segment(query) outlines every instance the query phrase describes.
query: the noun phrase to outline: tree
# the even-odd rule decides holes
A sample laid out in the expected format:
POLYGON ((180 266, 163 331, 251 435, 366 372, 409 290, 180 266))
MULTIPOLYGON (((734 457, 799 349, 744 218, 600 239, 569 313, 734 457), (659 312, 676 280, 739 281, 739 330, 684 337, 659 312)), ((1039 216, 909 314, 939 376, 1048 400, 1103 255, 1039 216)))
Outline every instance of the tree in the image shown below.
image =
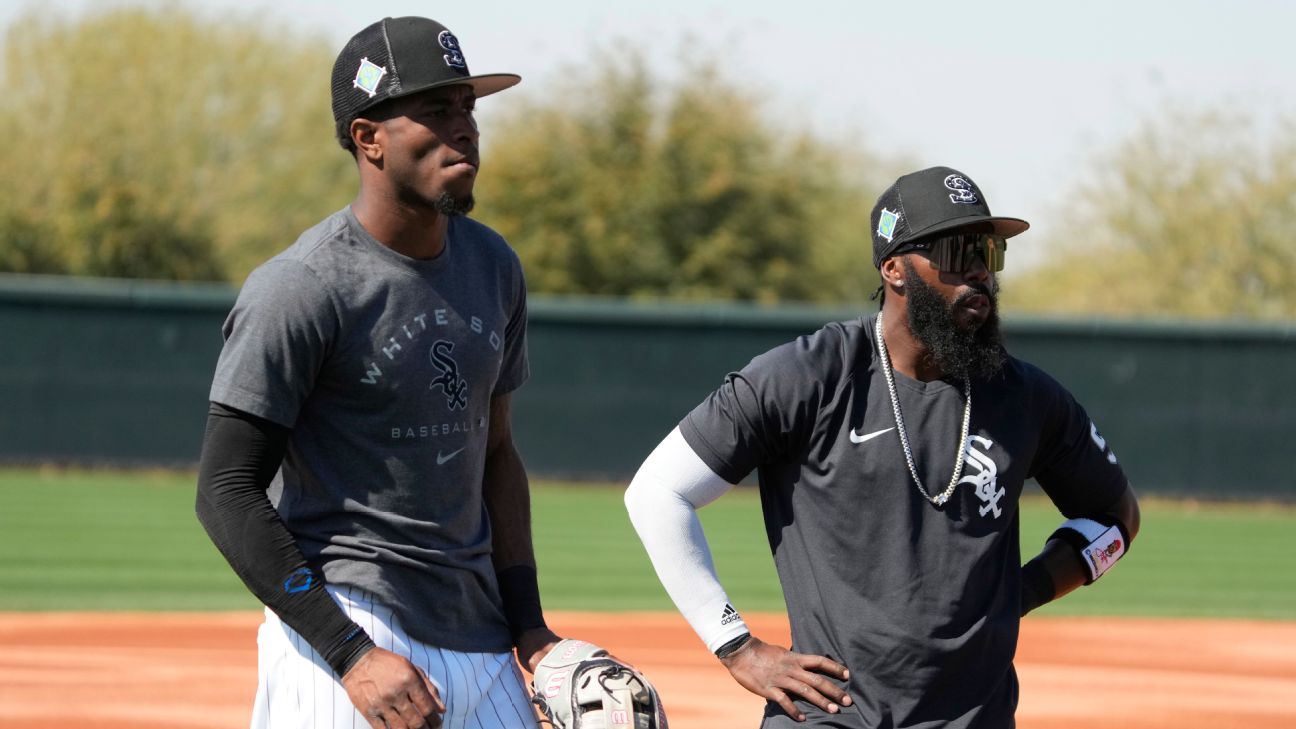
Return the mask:
MULTIPOLYGON (((353 161, 332 139, 328 78, 336 48, 252 17, 207 17, 180 5, 157 8, 113 7, 68 20, 40 9, 16 19, 5 37, 3 74, 0 78, 0 132, 13 141, 3 152, 7 175, 0 179, 0 220, 14 223, 0 238, 0 270, 180 279, 242 279, 251 268, 291 243, 300 232, 346 203, 357 187, 353 161)), ((807 132, 806 119, 795 115, 772 123, 748 94, 722 77, 715 63, 693 63, 685 80, 669 85, 647 71, 644 51, 599 52, 583 71, 531 98, 513 91, 484 138, 486 165, 479 186, 479 218, 502 231, 521 253, 533 292, 762 301, 858 301, 877 284, 869 259, 868 213, 874 197, 896 171, 852 141, 826 141, 807 132)))
POLYGON ((66 264, 49 245, 54 236, 49 228, 23 212, 4 208, 0 213, 0 272, 12 272, 42 274, 57 274, 66 270, 66 264))
POLYGON ((615 55, 602 53, 582 71, 573 69, 565 82, 545 88, 543 97, 510 98, 494 136, 484 140, 484 172, 478 184, 481 217, 499 229, 518 249, 534 292, 665 298, 836 302, 862 299, 878 280, 870 264, 869 209, 891 168, 855 146, 827 144, 803 132, 805 118, 775 126, 765 120, 756 104, 741 90, 725 80, 713 64, 694 64, 685 80, 669 86, 649 73, 642 52, 621 50, 615 55))
POLYGON ((1239 114, 1174 111, 1145 123, 1138 132, 1095 160, 1093 181, 1069 197, 1077 206, 1051 244, 1050 262, 1005 289, 1005 300, 1015 308, 1039 312, 1097 315, 1286 319, 1296 317, 1296 144, 1296 122, 1286 121, 1264 143, 1254 121, 1239 114))
POLYGON ((345 203, 354 190, 353 161, 333 142, 327 80, 335 52, 325 41, 284 31, 259 19, 209 18, 175 5, 159 9, 115 8, 69 20, 35 9, 16 19, 5 36, 3 76, 0 80, 0 129, 7 134, 0 194, 10 214, 31 223, 24 235, 0 235, 0 265, 4 270, 183 279, 241 279, 259 260, 291 243, 302 230, 345 203), (42 256, 30 255, 35 240, 42 256))

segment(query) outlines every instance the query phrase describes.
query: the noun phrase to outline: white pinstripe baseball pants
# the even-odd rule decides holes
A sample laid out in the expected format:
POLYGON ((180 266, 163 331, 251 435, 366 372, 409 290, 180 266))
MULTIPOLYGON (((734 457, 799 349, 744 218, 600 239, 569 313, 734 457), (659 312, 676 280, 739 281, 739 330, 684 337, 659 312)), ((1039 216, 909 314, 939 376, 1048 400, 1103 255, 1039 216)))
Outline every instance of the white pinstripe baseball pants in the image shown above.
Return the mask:
MULTIPOLYGON (((434 682, 447 709, 442 721, 445 729, 534 729, 538 725, 522 677, 511 653, 462 653, 430 646, 409 637, 390 609, 374 601, 370 594, 355 588, 328 587, 329 591, 350 617, 367 632, 378 646, 407 658, 434 682)), ((267 608, 265 621, 258 631, 258 687, 251 723, 251 729, 368 729, 369 724, 355 708, 333 671, 304 639, 267 608)))

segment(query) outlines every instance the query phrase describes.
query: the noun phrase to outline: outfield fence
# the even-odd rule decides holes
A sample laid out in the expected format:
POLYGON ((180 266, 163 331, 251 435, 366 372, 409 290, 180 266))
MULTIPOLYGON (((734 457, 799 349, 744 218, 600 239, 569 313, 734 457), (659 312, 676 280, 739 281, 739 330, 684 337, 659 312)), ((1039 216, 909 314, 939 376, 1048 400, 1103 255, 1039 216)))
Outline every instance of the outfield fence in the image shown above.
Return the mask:
MULTIPOLYGON (((192 466, 198 458, 209 384, 221 343, 220 328, 237 292, 225 285, 0 275, 0 462, 192 466)), ((1296 500, 1296 476, 1282 447, 1296 432, 1296 324, 1030 319, 1007 314, 1003 326, 1012 353, 1044 368, 1071 389, 1099 424, 1139 491, 1194 496, 1296 500)), ((657 442, 730 371, 742 367, 752 356, 833 320, 849 319, 873 309, 661 304, 533 297, 530 303, 531 381, 514 397, 515 436, 530 470, 538 476, 625 480, 657 442)))

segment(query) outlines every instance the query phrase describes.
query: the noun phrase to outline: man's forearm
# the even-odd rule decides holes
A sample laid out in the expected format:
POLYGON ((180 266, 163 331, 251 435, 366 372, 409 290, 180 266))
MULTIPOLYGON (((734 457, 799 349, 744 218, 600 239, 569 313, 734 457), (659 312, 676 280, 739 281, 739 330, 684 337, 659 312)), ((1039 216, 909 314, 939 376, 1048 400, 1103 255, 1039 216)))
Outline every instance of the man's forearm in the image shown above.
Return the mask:
MULTIPOLYGON (((490 432, 483 477, 483 498, 492 529, 492 560, 500 591, 502 605, 513 641, 522 654, 533 653, 557 639, 546 626, 541 605, 532 539, 529 483, 523 463, 511 437, 509 397, 504 395, 492 399, 490 432)), ((533 655, 522 655, 523 660, 531 664, 533 655)))
MULTIPOLYGON (((1059 538, 1050 538, 1041 553, 1029 561, 1022 569, 1022 616, 1046 603, 1059 598, 1093 581, 1096 577, 1086 566, 1075 545, 1059 538)), ((1127 487, 1118 500, 1096 517, 1104 522, 1119 525, 1122 540, 1127 543, 1119 545, 1120 551, 1116 558, 1122 555, 1137 534, 1140 526, 1140 513, 1136 497, 1131 488, 1127 487)))
POLYGON ((1022 567, 1023 593, 1021 614, 1023 615, 1047 603, 1057 599, 1085 584, 1085 576, 1082 569, 1077 563, 1073 552, 1069 546, 1057 540, 1050 540, 1039 554, 1022 567))
POLYGON ((531 506, 528 480, 522 460, 510 442, 488 457, 485 467, 483 486, 483 496, 492 527, 492 559, 497 572, 515 566, 535 566, 531 524, 531 506))
POLYGON ((214 404, 210 411, 199 468, 195 511, 210 538, 251 592, 308 641, 340 676, 373 645, 367 634, 349 620, 325 590, 322 577, 311 570, 294 539, 267 498, 266 489, 282 461, 289 430, 253 416, 214 404))

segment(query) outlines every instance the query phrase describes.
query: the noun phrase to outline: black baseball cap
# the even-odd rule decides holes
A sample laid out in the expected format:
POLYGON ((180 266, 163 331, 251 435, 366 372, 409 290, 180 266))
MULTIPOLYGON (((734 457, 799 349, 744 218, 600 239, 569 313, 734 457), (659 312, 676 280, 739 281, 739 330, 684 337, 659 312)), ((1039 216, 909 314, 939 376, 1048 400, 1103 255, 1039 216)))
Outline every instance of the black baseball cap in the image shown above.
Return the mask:
POLYGON ((905 248, 920 247, 922 242, 956 230, 969 232, 988 233, 1010 237, 1029 229, 1029 223, 1017 218, 993 216, 979 187, 966 175, 952 168, 937 166, 902 176, 880 196, 871 214, 874 265, 879 268, 884 259, 905 248))
POLYGON ((340 127, 360 116, 361 112, 384 101, 439 87, 460 84, 471 85, 478 98, 515 86, 521 79, 519 75, 502 73, 475 76, 470 73, 459 42, 455 35, 437 21, 420 17, 388 17, 365 28, 350 39, 336 59, 332 73, 332 107, 335 123, 340 127))

